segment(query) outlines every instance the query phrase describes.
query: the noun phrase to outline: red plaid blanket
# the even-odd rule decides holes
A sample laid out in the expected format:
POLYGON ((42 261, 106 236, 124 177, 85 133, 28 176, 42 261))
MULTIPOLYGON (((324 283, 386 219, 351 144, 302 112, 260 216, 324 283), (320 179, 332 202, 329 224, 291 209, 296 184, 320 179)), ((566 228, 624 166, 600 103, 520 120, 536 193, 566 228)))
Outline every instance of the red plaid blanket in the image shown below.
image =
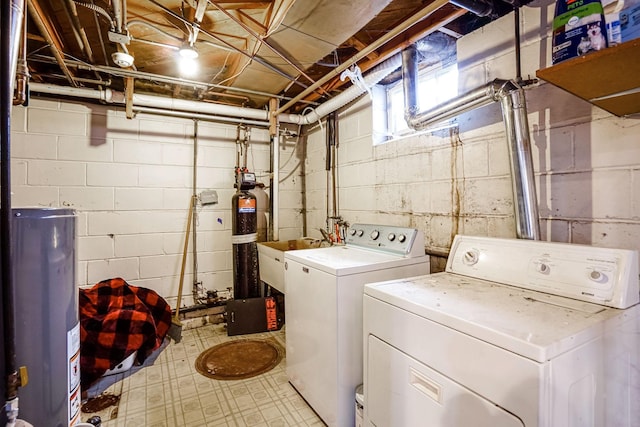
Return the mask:
POLYGON ((99 282, 90 289, 80 290, 79 301, 79 311, 81 335, 81 383, 84 390, 108 370, 112 369, 137 350, 136 361, 141 364, 152 352, 162 344, 171 324, 171 307, 155 292, 148 289, 129 285, 120 277, 99 282))

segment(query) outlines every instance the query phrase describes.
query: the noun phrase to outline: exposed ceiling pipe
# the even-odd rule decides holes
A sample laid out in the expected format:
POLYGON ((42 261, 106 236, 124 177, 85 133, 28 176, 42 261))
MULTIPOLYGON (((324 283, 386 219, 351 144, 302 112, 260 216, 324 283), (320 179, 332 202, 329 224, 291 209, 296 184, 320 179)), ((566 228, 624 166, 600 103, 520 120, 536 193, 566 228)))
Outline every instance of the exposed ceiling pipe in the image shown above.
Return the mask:
POLYGON ((509 149, 517 237, 523 239, 540 240, 540 232, 538 218, 537 199, 534 182, 535 178, 533 170, 525 96, 524 91, 516 82, 497 79, 485 85, 470 91, 457 98, 438 105, 430 110, 418 112, 416 89, 417 79, 417 58, 415 45, 403 50, 403 86, 405 97, 405 118, 410 128, 418 130, 454 117, 464 112, 472 110, 493 102, 500 102, 509 149))
POLYGON ((454 5, 467 10, 481 17, 490 16, 496 16, 496 11, 495 11, 493 2, 489 2, 484 0, 450 0, 450 3, 454 5))
MULTIPOLYGON (((171 111, 178 111, 200 113, 215 116, 224 116, 262 121, 269 121, 269 112, 265 110, 169 98, 150 95, 134 94, 133 99, 134 107, 143 107, 159 108, 171 111)), ((349 103, 364 93, 365 89, 353 85, 346 90, 305 115, 295 114, 281 114, 277 117, 279 122, 303 125, 314 123, 323 117, 349 103)), ((54 95, 90 99, 109 104, 124 104, 125 94, 107 88, 96 90, 84 88, 73 88, 55 85, 38 83, 31 83, 31 91, 54 95)), ((374 85, 402 65, 402 56, 398 54, 370 70, 364 77, 364 81, 367 86, 374 85)))
MULTIPOLYGON (((11 32, 9 41, 10 43, 9 47, 10 63, 10 81, 13 82, 15 78, 16 68, 18 60, 19 46, 24 22, 25 0, 12 0, 8 6, 10 9, 11 13, 8 18, 11 22, 10 31, 11 32)), ((25 26, 25 32, 26 30, 26 24, 25 26)), ((24 43, 26 44, 26 39, 24 43)))
POLYGON ((112 5, 115 19, 115 28, 117 32, 117 33, 121 34, 122 32, 124 19, 123 21, 123 13, 122 0, 113 0, 112 5))
MULTIPOLYGON (((23 3, 15 10, 20 9, 21 12, 19 16, 15 16, 14 19, 21 19, 22 29, 21 36, 13 35, 12 37, 19 37, 19 52, 11 52, 12 64, 11 72, 16 74, 15 81, 16 81, 15 92, 13 100, 13 105, 23 105, 27 100, 28 83, 30 77, 27 65, 26 56, 27 58, 27 33, 26 18, 27 14, 23 10, 24 5, 22 0, 15 0, 11 3, 23 3), (17 61, 15 67, 13 64, 13 56, 17 54, 17 61)), ((16 23, 14 26, 19 28, 15 31, 20 31, 20 24, 16 23)))
MULTIPOLYGON (((73 67, 83 70, 96 71, 120 77, 132 77, 149 81, 188 86, 192 88, 203 89, 208 90, 217 88, 231 92, 243 93, 257 95, 285 100, 291 99, 291 98, 259 91, 247 89, 230 87, 212 83, 207 83, 181 78, 173 77, 127 69, 105 66, 92 65, 77 61, 65 60, 65 64, 69 67, 73 67)), ((38 56, 35 55, 31 57, 31 61, 55 61, 48 57, 38 56)), ((317 103, 310 101, 306 101, 307 104, 317 105, 317 103)))
POLYGON ((349 67, 368 55, 376 49, 428 16, 449 2, 447 0, 435 0, 408 19, 363 49, 339 66, 329 72, 322 78, 299 94, 293 99, 282 106, 275 112, 272 113, 275 115, 279 115, 286 111, 296 103, 336 76, 338 76, 349 67))
POLYGON ((133 106, 134 113, 135 112, 150 114, 171 117, 190 119, 194 119, 219 123, 243 124, 264 128, 269 128, 269 122, 265 121, 252 120, 223 116, 218 116, 189 112, 173 111, 155 108, 145 107, 139 107, 133 106))
POLYGON ((48 24, 44 13, 37 0, 28 0, 28 10, 37 27, 45 38, 53 54, 56 59, 59 66, 72 86, 77 87, 78 85, 64 61, 62 44, 55 35, 55 31, 48 24))

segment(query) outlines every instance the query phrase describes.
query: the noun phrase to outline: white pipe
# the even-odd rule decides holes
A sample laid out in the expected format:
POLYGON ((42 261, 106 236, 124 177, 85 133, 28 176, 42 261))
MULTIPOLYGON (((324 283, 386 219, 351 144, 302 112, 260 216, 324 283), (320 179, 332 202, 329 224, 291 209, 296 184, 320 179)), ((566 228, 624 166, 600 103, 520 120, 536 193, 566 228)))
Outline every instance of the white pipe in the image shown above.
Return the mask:
POLYGON ((273 149, 272 184, 271 198, 272 206, 272 225, 273 233, 272 240, 277 241, 279 240, 279 188, 280 170, 279 172, 280 164, 280 136, 278 131, 271 137, 273 138, 272 145, 273 149))
MULTIPOLYGON (((263 121, 269 121, 269 112, 265 110, 169 98, 151 95, 133 94, 133 106, 159 108, 172 111, 192 112, 216 116, 225 116, 263 121)), ((30 83, 30 91, 55 95, 98 100, 104 103, 125 105, 125 95, 121 92, 114 91, 108 88, 96 90, 87 88, 80 88, 38 83, 30 83)), ((328 114, 349 103, 366 91, 362 88, 353 85, 340 94, 322 104, 312 111, 304 115, 296 114, 278 114, 279 123, 292 123, 300 125, 306 125, 316 122, 328 114)), ((372 69, 363 78, 367 86, 373 86, 402 65, 402 58, 399 54, 390 58, 372 69)))

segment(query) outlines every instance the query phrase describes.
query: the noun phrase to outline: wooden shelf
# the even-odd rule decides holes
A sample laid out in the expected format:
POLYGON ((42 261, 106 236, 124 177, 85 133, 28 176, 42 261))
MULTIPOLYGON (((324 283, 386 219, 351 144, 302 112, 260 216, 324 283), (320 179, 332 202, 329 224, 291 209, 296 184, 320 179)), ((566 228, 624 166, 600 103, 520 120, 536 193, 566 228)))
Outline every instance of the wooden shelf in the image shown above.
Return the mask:
POLYGON ((554 66, 536 71, 537 77, 547 81, 617 116, 623 116, 640 112, 640 39, 635 39, 606 49, 559 63, 554 66))

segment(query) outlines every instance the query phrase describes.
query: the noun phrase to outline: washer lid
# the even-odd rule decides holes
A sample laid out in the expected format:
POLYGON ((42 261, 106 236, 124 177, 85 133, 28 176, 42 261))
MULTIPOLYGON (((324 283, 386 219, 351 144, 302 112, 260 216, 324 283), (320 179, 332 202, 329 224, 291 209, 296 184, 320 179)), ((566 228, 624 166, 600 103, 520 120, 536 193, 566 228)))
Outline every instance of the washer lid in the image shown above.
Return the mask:
POLYGON ((343 246, 334 246, 321 248, 287 251, 285 253, 285 260, 289 259, 318 269, 337 276, 343 276, 378 270, 428 262, 428 256, 410 258, 379 251, 364 249, 348 245, 343 246))
POLYGON ((403 280, 396 280, 365 285, 365 294, 393 305, 420 316, 538 362, 544 362, 601 335, 604 331, 603 322, 615 323, 639 314, 638 304, 627 310, 621 310, 553 295, 513 287, 445 272, 403 280))

